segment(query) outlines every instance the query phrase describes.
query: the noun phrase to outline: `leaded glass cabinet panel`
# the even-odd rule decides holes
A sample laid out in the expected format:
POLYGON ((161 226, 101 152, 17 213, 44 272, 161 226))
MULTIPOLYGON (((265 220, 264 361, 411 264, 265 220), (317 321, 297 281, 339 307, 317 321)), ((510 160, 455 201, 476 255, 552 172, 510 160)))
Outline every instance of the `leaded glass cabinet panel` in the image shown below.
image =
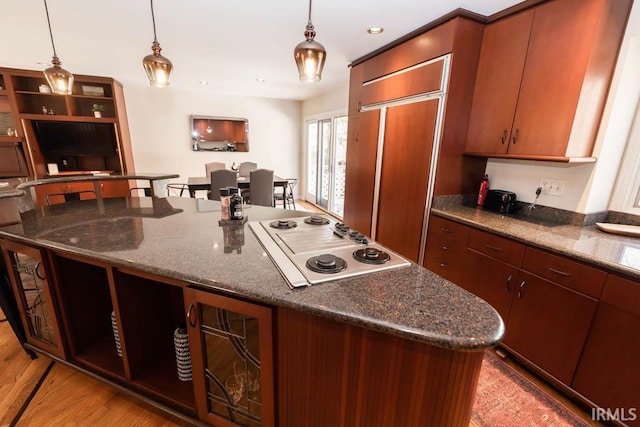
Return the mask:
POLYGON ((189 337, 192 356, 193 378, 199 417, 216 425, 236 425, 252 427, 274 426, 272 331, 272 314, 270 308, 193 289, 185 289, 185 303, 189 325, 189 337))
POLYGON ((2 246, 6 264, 27 336, 28 342, 34 346, 60 357, 64 357, 64 351, 59 330, 59 325, 55 313, 47 270, 42 253, 38 249, 9 242, 3 242, 2 246))

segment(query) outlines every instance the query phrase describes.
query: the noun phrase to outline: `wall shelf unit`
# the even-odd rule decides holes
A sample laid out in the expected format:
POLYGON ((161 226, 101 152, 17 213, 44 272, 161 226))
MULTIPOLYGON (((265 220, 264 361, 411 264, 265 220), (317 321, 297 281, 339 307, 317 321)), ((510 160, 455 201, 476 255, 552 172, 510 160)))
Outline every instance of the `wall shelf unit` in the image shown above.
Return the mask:
MULTIPOLYGON (((0 161, 0 176, 27 176, 37 179, 49 177, 47 164, 56 163, 60 172, 79 172, 95 170, 109 170, 114 173, 131 174, 135 172, 122 85, 113 79, 95 76, 75 75, 71 95, 52 94, 41 71, 4 68, 0 68, 0 143, 3 156, 11 162, 0 161), (51 151, 51 141, 47 144, 49 151, 42 146, 41 138, 36 129, 37 122, 59 122, 95 125, 96 133, 100 125, 112 125, 111 143, 114 147, 108 156, 100 156, 77 149, 75 153, 68 149, 51 151), (100 117, 95 117, 93 109, 96 104, 101 106, 100 117), (4 143, 15 144, 8 147, 4 143)), ((46 194, 53 192, 46 186, 39 186, 36 190, 37 199, 42 205, 46 194)), ((106 193, 121 197, 130 195, 128 189, 122 192, 120 187, 112 191, 108 188, 106 193)), ((67 139, 53 135, 52 139, 62 147, 69 144, 67 139)), ((80 138, 91 138, 85 131, 80 138)), ((105 187, 112 184, 105 182, 105 187)))

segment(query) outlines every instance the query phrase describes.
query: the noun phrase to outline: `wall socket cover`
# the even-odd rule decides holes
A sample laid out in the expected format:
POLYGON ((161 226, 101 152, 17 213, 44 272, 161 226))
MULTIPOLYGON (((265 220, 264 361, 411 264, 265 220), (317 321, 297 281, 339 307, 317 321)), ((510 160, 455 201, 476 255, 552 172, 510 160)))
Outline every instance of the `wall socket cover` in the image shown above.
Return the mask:
POLYGON ((540 181, 539 186, 542 187, 542 194, 545 195, 557 196, 559 197, 563 195, 566 181, 557 179, 545 178, 541 178, 540 181))

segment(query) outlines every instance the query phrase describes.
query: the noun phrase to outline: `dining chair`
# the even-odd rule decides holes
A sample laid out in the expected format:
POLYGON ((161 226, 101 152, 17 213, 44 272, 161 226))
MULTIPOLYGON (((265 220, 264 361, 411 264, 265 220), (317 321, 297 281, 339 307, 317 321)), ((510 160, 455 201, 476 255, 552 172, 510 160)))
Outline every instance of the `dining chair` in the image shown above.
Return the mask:
MULTIPOLYGON (((222 162, 210 162, 205 164, 205 168, 206 172, 204 176, 211 177, 211 172, 215 170, 225 170, 226 168, 226 164, 222 162)), ((207 198, 211 200, 211 192, 209 189, 207 192, 207 198)))
POLYGON ((166 185, 167 195, 168 197, 177 195, 182 198, 184 192, 187 191, 188 193, 188 184, 182 183, 170 183, 166 185))
POLYGON ((293 207, 294 210, 296 210, 295 203, 295 199, 293 191, 298 182, 298 178, 287 178, 287 184, 283 197, 283 190, 279 187, 274 189, 273 198, 274 196, 274 206, 278 207, 277 206, 277 201, 283 201, 283 206, 289 207, 293 207))
POLYGON ((273 188, 274 174, 273 170, 265 169, 257 169, 250 172, 249 194, 248 199, 248 204, 272 207, 273 205, 273 188))
POLYGON ((211 184, 211 188, 208 194, 208 198, 211 200, 220 200, 220 188, 231 187, 237 187, 237 175, 235 171, 229 170, 223 169, 225 170, 213 170, 210 175, 211 184))
POLYGON ((205 176, 210 176, 211 172, 215 170, 221 170, 226 169, 226 164, 222 162, 210 162, 205 164, 205 168, 206 172, 205 176))
POLYGON ((257 169, 257 163, 251 162, 244 162, 239 165, 238 173, 240 177, 249 177, 249 173, 257 169))

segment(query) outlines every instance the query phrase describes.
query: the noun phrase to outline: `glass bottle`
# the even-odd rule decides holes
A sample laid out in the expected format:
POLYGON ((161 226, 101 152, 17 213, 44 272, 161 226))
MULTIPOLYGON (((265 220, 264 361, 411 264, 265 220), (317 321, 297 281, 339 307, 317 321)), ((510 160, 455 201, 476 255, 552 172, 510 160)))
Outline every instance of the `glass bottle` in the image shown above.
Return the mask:
POLYGON ((230 199, 230 207, 229 205, 230 212, 230 216, 232 220, 242 220, 244 217, 243 213, 242 198, 238 193, 238 188, 233 187, 229 189, 231 194, 230 199))

